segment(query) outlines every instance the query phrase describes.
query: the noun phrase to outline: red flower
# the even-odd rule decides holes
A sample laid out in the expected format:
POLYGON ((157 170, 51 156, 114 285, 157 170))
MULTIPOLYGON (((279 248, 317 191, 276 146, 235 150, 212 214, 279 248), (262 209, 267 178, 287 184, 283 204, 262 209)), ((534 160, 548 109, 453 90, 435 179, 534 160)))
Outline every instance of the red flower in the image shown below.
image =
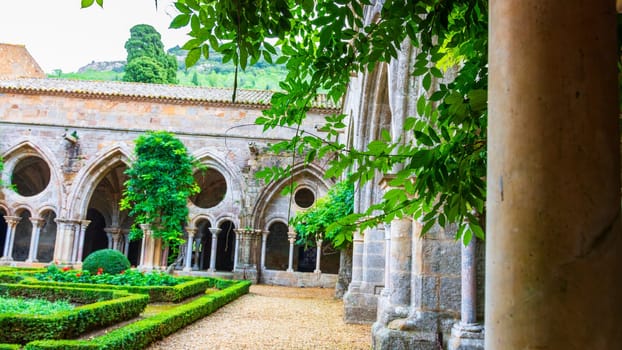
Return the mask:
POLYGON ((61 270, 65 272, 70 270, 71 268, 68 266, 64 266, 66 267, 62 267, 64 268, 61 270))
POLYGON ((122 274, 126 273, 125 272, 125 270, 123 270, 119 273, 122 274))
POLYGON ((103 268, 101 267, 99 267, 97 271, 97 275, 101 275, 103 272, 103 268))
POLYGON ((76 277, 80 277, 82 275, 79 271, 77 274, 76 272, 76 277))

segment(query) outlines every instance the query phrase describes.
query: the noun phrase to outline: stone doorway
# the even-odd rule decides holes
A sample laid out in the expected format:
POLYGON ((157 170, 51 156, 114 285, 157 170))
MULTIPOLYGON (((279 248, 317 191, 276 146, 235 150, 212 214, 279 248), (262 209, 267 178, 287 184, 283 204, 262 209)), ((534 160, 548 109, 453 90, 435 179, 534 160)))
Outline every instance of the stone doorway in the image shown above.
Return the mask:
POLYGON ((216 270, 221 271, 233 271, 234 263, 234 255, 236 235, 234 231, 235 225, 230 221, 225 221, 218 227, 222 230, 218 236, 216 267, 216 270))
POLYGON ((277 222, 269 225, 269 234, 266 243, 266 251, 265 264, 267 269, 286 271, 288 266, 289 244, 287 233, 288 232, 288 228, 286 224, 281 222, 277 222))
POLYGON ((36 259, 40 262, 51 262, 53 259, 56 237, 57 229, 57 225, 55 221, 57 214, 50 210, 43 213, 42 217, 44 221, 40 230, 38 246, 36 259))
POLYGON ((104 230, 106 226, 105 218, 98 210, 90 208, 87 212, 87 220, 91 221, 87 228, 85 233, 83 255, 83 260, 90 254, 95 251, 108 248, 108 239, 105 231, 104 230))
POLYGON ((15 231, 15 237, 13 245, 12 256, 15 261, 24 261, 28 258, 30 246, 30 241, 32 238, 32 230, 33 226, 30 220, 31 216, 30 211, 24 210, 18 215, 22 218, 17 225, 15 231))

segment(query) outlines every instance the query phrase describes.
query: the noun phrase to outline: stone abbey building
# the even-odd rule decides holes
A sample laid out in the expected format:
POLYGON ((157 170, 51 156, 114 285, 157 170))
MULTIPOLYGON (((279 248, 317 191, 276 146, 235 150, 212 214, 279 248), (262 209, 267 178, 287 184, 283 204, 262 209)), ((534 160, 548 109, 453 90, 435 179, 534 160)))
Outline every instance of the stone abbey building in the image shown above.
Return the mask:
MULTIPOLYGON (((258 264, 263 267, 260 277, 263 282, 296 285, 334 286, 339 265, 339 254, 326 248, 321 251, 318 263, 315 249, 303 250, 297 247, 289 254, 292 237, 288 237, 288 219, 298 210, 308 208, 319 197, 325 194, 334 181, 323 179, 321 163, 303 167, 295 160, 294 173, 295 188, 292 201, 281 193, 287 182, 264 185, 254 177, 261 166, 292 163, 292 157, 267 153, 267 145, 292 136, 294 131, 286 128, 265 133, 253 122, 266 107, 272 93, 261 91, 239 91, 237 101, 232 103, 230 90, 113 82, 93 82, 47 79, 23 46, 1 45, 0 50, 9 63, 10 73, 5 60, 0 83, 0 152, 5 161, 4 182, 13 185, 13 190, 4 189, 0 197, 2 262, 13 264, 42 262, 79 263, 93 251, 104 248, 118 249, 126 254, 133 265, 151 269, 165 265, 164 256, 146 229, 145 241, 128 241, 128 230, 133 220, 118 207, 126 179, 124 172, 133 160, 133 141, 142 133, 152 130, 171 131, 185 144, 190 154, 207 167, 207 171, 194 174, 202 192, 189 199, 190 214, 185 229, 188 246, 184 248, 185 258, 180 264, 179 270, 232 273, 236 276, 255 278, 258 264)), ((323 116, 337 110, 319 100, 306 126, 311 130, 323 116)))

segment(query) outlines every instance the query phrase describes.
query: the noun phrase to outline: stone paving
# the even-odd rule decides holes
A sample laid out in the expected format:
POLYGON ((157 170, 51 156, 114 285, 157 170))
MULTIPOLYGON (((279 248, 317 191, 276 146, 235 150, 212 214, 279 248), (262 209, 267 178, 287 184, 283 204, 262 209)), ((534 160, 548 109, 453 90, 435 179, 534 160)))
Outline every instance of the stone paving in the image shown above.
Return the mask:
POLYGON ((227 305, 211 315, 150 346, 149 350, 180 349, 334 349, 370 349, 371 345, 370 325, 353 325, 343 323, 343 302, 333 298, 334 289, 280 287, 261 285, 252 285, 250 293, 227 305))

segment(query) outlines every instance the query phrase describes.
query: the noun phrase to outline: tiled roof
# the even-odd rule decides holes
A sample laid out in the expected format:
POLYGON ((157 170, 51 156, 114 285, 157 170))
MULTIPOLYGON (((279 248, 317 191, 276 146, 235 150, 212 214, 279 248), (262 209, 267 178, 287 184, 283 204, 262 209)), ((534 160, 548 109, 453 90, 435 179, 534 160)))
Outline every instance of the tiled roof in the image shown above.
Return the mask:
MULTIPOLYGON (((249 105, 264 108, 268 106, 273 92, 262 90, 248 90, 238 89, 235 103, 231 102, 233 89, 221 88, 207 88, 157 84, 134 83, 111 81, 88 81, 61 79, 21 78, 0 80, 0 91, 10 92, 33 93, 63 95, 71 95, 91 97, 125 98, 147 100, 157 100, 165 102, 199 104, 232 104, 249 105)), ((326 99, 322 94, 314 104, 314 108, 335 110, 340 107, 326 99)))

